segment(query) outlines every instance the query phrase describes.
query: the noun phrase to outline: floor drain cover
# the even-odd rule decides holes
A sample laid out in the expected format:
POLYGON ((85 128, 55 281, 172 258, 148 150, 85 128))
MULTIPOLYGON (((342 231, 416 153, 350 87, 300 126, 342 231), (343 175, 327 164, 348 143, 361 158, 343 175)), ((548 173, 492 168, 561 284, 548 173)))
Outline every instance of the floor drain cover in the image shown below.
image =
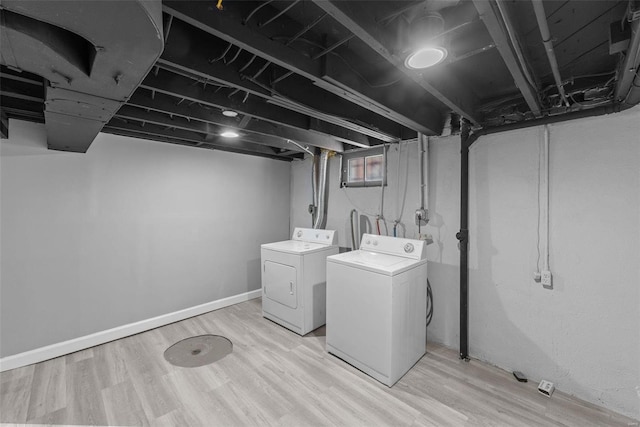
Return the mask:
POLYGON ((217 361, 221 359, 232 352, 232 344, 230 340, 224 337, 215 335, 201 335, 182 340, 169 347, 164 353, 164 358, 171 364, 182 367, 197 367, 206 365, 217 361))

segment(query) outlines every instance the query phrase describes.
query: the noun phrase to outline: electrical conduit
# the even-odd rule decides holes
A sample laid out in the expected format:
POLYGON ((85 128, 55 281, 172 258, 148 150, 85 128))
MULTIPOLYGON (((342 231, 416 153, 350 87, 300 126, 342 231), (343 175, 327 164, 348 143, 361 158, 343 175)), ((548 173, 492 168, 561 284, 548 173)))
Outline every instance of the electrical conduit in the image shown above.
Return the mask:
POLYGON ((567 100, 554 51, 553 44, 542 0, 532 0, 532 3, 538 24, 538 25, 542 39, 552 71, 557 88, 564 105, 569 106, 569 104, 567 100))

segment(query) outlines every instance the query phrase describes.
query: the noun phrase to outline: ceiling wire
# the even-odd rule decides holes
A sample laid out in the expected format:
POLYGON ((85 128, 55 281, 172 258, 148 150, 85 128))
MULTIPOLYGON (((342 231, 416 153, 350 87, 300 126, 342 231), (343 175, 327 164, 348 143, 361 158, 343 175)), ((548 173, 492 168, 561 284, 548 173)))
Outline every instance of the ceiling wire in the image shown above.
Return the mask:
POLYGON ((223 52, 222 54, 215 58, 209 59, 209 63, 212 63, 220 60, 224 58, 229 51, 233 45, 233 44, 229 42, 226 48, 223 52))
MULTIPOLYGON (((332 49, 326 48, 320 44, 307 39, 299 37, 295 41, 306 43, 324 50, 319 53, 326 54, 331 54, 339 58, 343 62, 367 84, 370 88, 381 88, 391 86, 402 80, 402 77, 388 82, 376 84, 371 82, 348 61, 348 60, 338 53, 332 51, 334 49, 348 40, 343 39, 330 47, 336 46, 332 49)), ((273 81, 272 84, 275 84, 295 73, 291 71, 287 71, 287 72, 273 81)), ((281 40, 286 38, 282 36, 277 36, 272 39, 276 40, 280 39, 281 40)), ((316 54, 310 59, 318 59, 321 54, 316 54)), ((348 39, 353 38, 353 34, 348 39)))
POLYGON ((300 0, 295 0, 295 1, 271 18, 264 22, 258 25, 260 26, 257 27, 261 28, 265 26, 274 21, 296 5, 296 4, 300 2, 300 0))
POLYGON ((238 57, 243 50, 242 48, 238 48, 238 50, 234 56, 233 56, 229 62, 228 61, 227 63, 225 59, 225 64, 228 65, 232 64, 238 57))
POLYGON ((306 26, 301 30, 297 33, 285 43, 285 46, 288 46, 319 23, 322 19, 328 15, 326 12, 317 18, 311 23, 306 26))
POLYGON ((274 0, 267 0, 259 5, 251 12, 249 14, 245 19, 243 19, 242 23, 246 25, 253 15, 257 12, 262 8, 266 6, 272 2, 274 0))
POLYGON ((255 79, 259 76, 271 65, 271 61, 267 61, 253 76, 254 80, 255 79))
POLYGON ((240 68, 239 72, 242 72, 250 66, 257 57, 258 56, 254 54, 248 62, 241 68, 240 68))
POLYGON ((377 20, 378 23, 386 22, 385 25, 387 25, 391 22, 396 18, 404 13, 417 7, 424 3, 423 1, 418 1, 414 3, 407 6, 405 6, 398 10, 384 17, 377 20))

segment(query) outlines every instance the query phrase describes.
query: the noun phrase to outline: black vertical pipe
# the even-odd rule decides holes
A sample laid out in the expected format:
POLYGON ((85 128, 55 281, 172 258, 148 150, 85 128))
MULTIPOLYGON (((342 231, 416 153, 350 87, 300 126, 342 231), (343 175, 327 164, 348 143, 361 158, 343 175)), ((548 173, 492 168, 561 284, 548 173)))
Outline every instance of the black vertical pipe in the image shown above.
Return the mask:
POLYGON ((468 158, 470 142, 470 123, 464 119, 461 128, 461 185, 460 216, 460 231, 455 235, 459 241, 460 259, 460 359, 468 359, 468 206, 469 196, 468 192, 469 186, 468 174, 469 164, 468 158))

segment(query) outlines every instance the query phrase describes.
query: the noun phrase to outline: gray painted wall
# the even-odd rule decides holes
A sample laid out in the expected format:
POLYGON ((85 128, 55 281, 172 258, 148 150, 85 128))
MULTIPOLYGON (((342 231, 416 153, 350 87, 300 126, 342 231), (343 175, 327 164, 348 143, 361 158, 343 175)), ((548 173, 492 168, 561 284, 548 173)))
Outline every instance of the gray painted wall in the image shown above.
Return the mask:
POLYGON ((260 244, 288 238, 289 232, 289 191, 290 165, 284 162, 217 151, 210 151, 104 134, 100 134, 85 155, 46 150, 44 126, 11 120, 10 139, 1 143, 1 357, 11 355, 253 290, 260 288, 260 244))
MULTIPOLYGON (((555 287, 548 291, 531 279, 537 263, 537 208, 538 148, 544 135, 541 127, 481 137, 470 152, 470 355, 506 369, 523 371, 534 381, 549 379, 561 390, 640 420, 640 139, 640 106, 619 114, 550 125, 550 264, 555 287)), ((455 235, 459 228, 459 137, 432 138, 428 168, 431 221, 426 228, 435 241, 428 246, 429 276, 435 295, 434 319, 428 330, 429 339, 457 349, 459 345, 459 255, 455 235)), ((398 175, 397 146, 389 149, 388 170, 389 185, 385 190, 384 215, 391 230, 402 203, 405 172, 409 176, 406 204, 401 220, 407 227, 406 237, 417 237, 412 215, 419 203, 417 146, 410 143, 408 168, 403 145, 398 175)), ((338 189, 338 158, 331 159, 328 229, 338 229, 340 246, 349 246, 349 213, 354 207, 373 224, 380 205, 380 189, 338 189)), ((306 208, 310 201, 310 160, 292 163, 292 187, 291 226, 310 224, 306 208)))

